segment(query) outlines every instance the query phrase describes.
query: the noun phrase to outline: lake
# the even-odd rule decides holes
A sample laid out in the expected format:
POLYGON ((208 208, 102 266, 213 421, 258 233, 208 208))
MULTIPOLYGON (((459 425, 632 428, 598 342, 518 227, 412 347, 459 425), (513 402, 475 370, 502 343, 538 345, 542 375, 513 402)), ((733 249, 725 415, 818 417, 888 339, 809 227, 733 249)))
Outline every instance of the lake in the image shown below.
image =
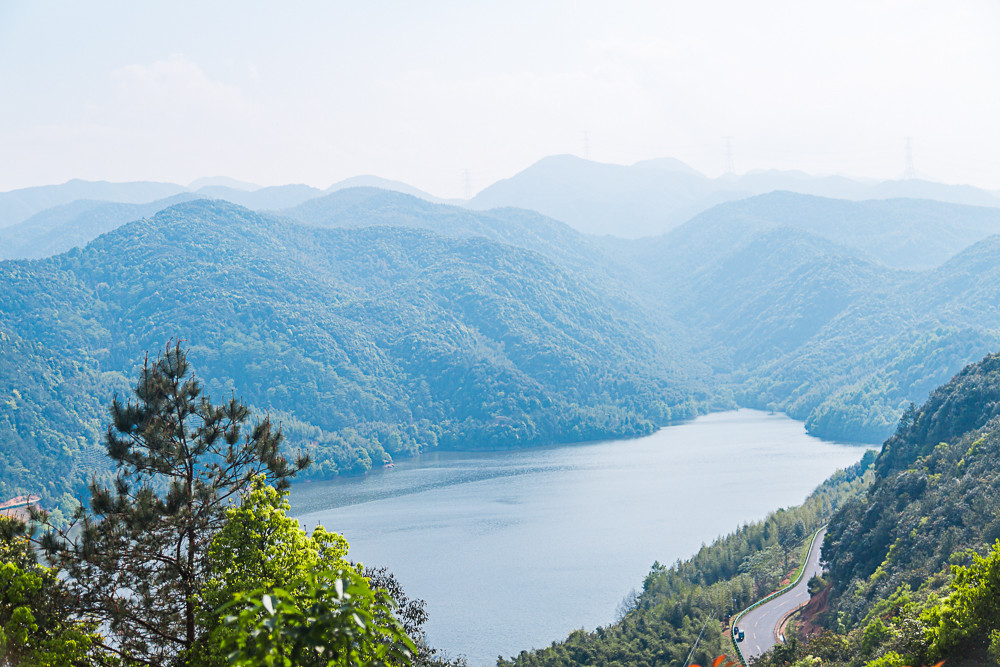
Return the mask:
POLYGON ((432 453, 397 463, 393 469, 377 470, 364 477, 296 485, 291 496, 293 514, 310 530, 318 523, 344 534, 351 544, 350 557, 369 565, 385 565, 398 576, 409 596, 426 599, 430 616, 427 628, 428 641, 453 655, 466 654, 471 665, 493 665, 498 655, 508 657, 526 649, 545 646, 578 628, 590 629, 613 622, 617 606, 631 589, 639 588, 654 559, 666 564, 692 556, 702 544, 776 509, 797 504, 834 471, 860 460, 866 448, 828 442, 807 435, 803 424, 784 416, 749 409, 707 415, 642 438, 489 453, 432 453))

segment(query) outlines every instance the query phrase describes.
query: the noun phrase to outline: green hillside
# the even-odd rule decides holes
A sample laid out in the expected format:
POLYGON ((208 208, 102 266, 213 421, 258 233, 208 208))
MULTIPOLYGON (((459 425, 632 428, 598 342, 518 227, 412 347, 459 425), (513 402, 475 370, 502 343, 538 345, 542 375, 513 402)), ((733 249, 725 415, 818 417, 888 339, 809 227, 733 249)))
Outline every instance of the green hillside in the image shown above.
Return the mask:
POLYGON ((909 409, 876 460, 874 481, 865 493, 847 502, 832 518, 823 549, 829 584, 816 620, 824 626, 820 632, 777 649, 759 663, 764 667, 792 665, 810 655, 833 667, 880 667, 944 663, 957 666, 994 664, 1000 656, 1000 541, 1000 475, 995 464, 1000 456, 1000 355, 991 355, 961 371, 952 381, 934 391, 922 407, 909 409))
POLYGON ((810 432, 823 437, 875 443, 890 435, 906 404, 923 401, 932 388, 945 382, 963 366, 1000 346, 1000 314, 996 309, 1000 244, 995 237, 985 238, 934 269, 901 272, 872 261, 851 248, 797 228, 765 225, 724 216, 696 219, 665 236, 642 243, 619 244, 611 254, 621 264, 635 267, 635 283, 648 302, 659 298, 665 312, 699 339, 698 353, 712 365, 720 382, 730 383, 741 405, 780 410, 806 422, 810 432))
POLYGON ((281 421, 291 447, 304 446, 316 455, 312 476, 359 472, 428 447, 493 448, 644 434, 670 420, 691 416, 710 401, 699 362, 648 333, 658 327, 613 286, 585 281, 534 252, 477 238, 457 240, 422 230, 398 228, 322 229, 265 217, 223 202, 199 201, 176 206, 113 231, 82 249, 44 260, 0 263, 0 334, 4 345, 0 426, 11 446, 0 459, 2 493, 43 490, 48 503, 80 485, 99 445, 107 405, 149 350, 154 355, 170 338, 185 340, 197 372, 214 397, 236 390, 251 404, 281 421))

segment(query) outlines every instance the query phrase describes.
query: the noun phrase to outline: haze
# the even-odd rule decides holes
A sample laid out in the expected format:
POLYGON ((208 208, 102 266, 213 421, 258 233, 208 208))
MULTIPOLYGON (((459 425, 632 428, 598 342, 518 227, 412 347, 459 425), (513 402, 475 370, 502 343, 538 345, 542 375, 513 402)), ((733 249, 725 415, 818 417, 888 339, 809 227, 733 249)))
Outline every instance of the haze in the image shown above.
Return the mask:
POLYGON ((466 197, 548 155, 567 153, 620 164, 668 155, 711 175, 757 169, 791 169, 885 179, 904 175, 906 138, 911 136, 916 173, 930 179, 1000 189, 1000 95, 995 84, 1000 76, 1000 5, 986 1, 942 3, 890 2, 545 2, 499 3, 193 3, 4 3, 0 8, 0 71, 4 102, 0 108, 0 191, 78 178, 115 181, 152 180, 186 183, 217 174, 265 185, 299 182, 321 187, 361 173, 401 180, 441 197, 466 197))

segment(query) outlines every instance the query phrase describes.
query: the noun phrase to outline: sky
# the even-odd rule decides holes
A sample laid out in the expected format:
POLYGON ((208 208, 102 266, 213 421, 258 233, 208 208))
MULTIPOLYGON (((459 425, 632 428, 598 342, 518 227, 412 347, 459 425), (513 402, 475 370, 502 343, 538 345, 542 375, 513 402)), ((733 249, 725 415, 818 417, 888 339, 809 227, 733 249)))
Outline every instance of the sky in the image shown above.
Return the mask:
POLYGON ((1000 3, 995 0, 928 2, 916 0, 592 1, 252 2, 75 2, 0 0, 0 191, 79 178, 112 181, 156 180, 186 184, 198 178, 221 175, 264 185, 303 183, 323 188, 351 176, 370 174, 400 180, 441 197, 465 197, 550 155, 567 153, 620 165, 657 157, 676 157, 711 177, 725 173, 731 161, 737 173, 758 169, 790 169, 882 179, 899 178, 905 173, 907 137, 919 177, 1000 191, 1000 3))

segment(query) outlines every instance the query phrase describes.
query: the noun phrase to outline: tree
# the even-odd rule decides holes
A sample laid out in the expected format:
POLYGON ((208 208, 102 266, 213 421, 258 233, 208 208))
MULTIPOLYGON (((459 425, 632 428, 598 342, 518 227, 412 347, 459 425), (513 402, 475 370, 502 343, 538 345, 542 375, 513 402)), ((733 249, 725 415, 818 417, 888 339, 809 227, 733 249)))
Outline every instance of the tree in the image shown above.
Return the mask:
MULTIPOLYGON (((370 589, 392 601, 393 613, 404 633, 414 641, 413 664, 421 666, 465 665, 463 660, 450 661, 423 642, 423 626, 428 618, 423 600, 408 598, 396 577, 385 568, 364 568, 347 560, 348 542, 341 536, 318 525, 311 535, 303 530, 295 519, 288 517, 287 492, 270 487, 262 475, 252 480, 251 487, 242 497, 240 504, 227 510, 227 522, 213 539, 209 548, 210 577, 203 588, 199 621, 205 632, 193 656, 195 662, 202 667, 229 665, 227 653, 221 646, 236 646, 238 625, 222 623, 226 614, 218 611, 238 596, 245 600, 252 592, 280 589, 304 606, 310 594, 306 588, 309 572, 351 570, 364 576, 370 589)), ((387 621, 386 629, 390 632, 396 621, 387 621)))
POLYGON ((933 651, 942 658, 969 651, 991 647, 992 651, 1000 654, 1000 574, 1000 540, 997 540, 987 556, 972 553, 972 563, 966 567, 956 565, 952 566, 953 579, 950 593, 939 606, 931 609, 922 617, 926 620, 936 621, 936 627, 932 629, 933 651))
POLYGON ((426 618, 422 603, 407 603, 398 582, 384 570, 373 571, 380 582, 394 590, 384 590, 362 575, 361 567, 347 562, 348 544, 343 537, 318 526, 310 536, 288 515, 287 492, 268 485, 263 474, 254 478, 239 505, 226 510, 226 524, 212 540, 209 550, 210 577, 203 590, 204 627, 212 634, 197 650, 198 665, 229 664, 244 665, 410 665, 416 650, 403 625, 394 614, 393 592, 418 612, 412 630, 417 633, 426 618))
POLYGON ((267 591, 261 589, 245 594, 238 594, 229 608, 236 612, 223 618, 225 626, 234 631, 223 635, 223 649, 230 651, 229 660, 234 667, 356 667, 395 667, 410 665, 416 648, 393 613, 393 604, 387 592, 371 588, 367 579, 351 568, 305 572, 293 583, 295 592, 280 588, 267 591))
POLYGON ((177 663, 195 645, 199 634, 196 612, 199 595, 208 576, 208 544, 226 522, 226 508, 259 475, 284 489, 290 477, 310 463, 304 455, 291 464, 279 451, 282 435, 266 417, 252 422, 249 409, 235 397, 221 405, 213 405, 191 373, 184 349, 177 343, 169 346, 153 364, 147 358, 131 399, 123 404, 116 395, 110 409, 112 421, 106 436, 107 452, 118 468, 111 487, 92 481, 90 509, 80 508, 71 526, 55 530, 52 525, 39 541, 53 563, 65 572, 67 589, 78 601, 78 613, 98 623, 107 637, 99 642, 109 662, 116 656, 132 664, 163 665, 177 663))
POLYGON ((0 517, 0 667, 68 667, 86 662, 95 641, 94 629, 91 625, 72 621, 70 601, 53 568, 41 566, 35 560, 23 523, 0 517))
POLYGON ((252 591, 281 588, 294 592, 289 586, 308 572, 320 570, 339 570, 351 567, 346 558, 349 544, 342 536, 318 526, 310 536, 301 528, 296 520, 287 516, 288 507, 287 492, 270 486, 262 474, 252 480, 240 503, 226 510, 226 522, 212 540, 208 549, 209 577, 202 588, 197 621, 204 631, 194 651, 195 662, 200 665, 228 665, 225 652, 218 646, 229 641, 232 630, 222 627, 220 610, 237 596, 248 594, 252 591))
POLYGON ((779 553, 781 548, 777 545, 773 545, 764 549, 752 553, 745 557, 739 568, 739 572, 748 574, 754 579, 755 592, 759 594, 768 588, 776 585, 780 582, 783 572, 779 553))

